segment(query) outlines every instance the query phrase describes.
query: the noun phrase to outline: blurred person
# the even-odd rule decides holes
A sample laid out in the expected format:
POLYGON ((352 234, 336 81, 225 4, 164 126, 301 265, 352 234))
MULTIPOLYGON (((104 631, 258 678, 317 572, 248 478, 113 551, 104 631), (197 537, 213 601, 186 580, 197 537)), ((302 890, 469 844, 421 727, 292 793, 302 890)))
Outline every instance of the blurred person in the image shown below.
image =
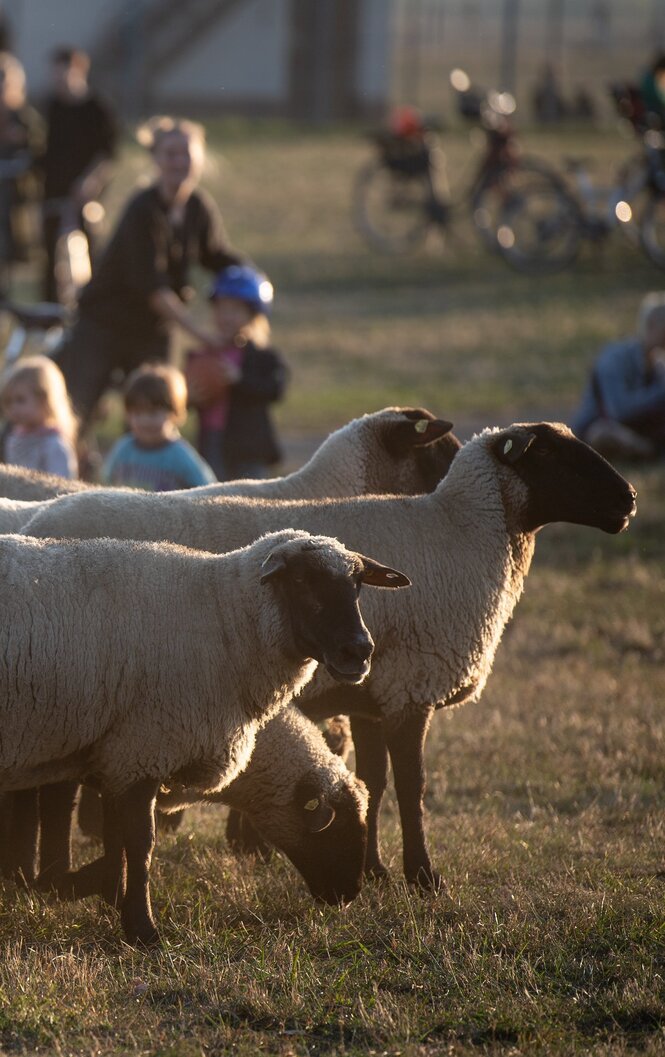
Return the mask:
POLYGON ((95 257, 90 223, 86 216, 86 205, 99 199, 109 179, 112 161, 115 154, 117 135, 115 117, 109 105, 90 90, 88 80, 90 62, 86 53, 75 47, 58 47, 51 54, 52 93, 46 103, 45 114, 47 129, 45 150, 42 161, 44 185, 43 234, 46 258, 42 295, 46 301, 58 301, 58 286, 56 274, 58 240, 64 225, 82 230, 88 239, 90 258, 95 257))
POLYGON ((80 295, 77 320, 55 356, 62 369, 77 413, 85 426, 115 371, 129 372, 145 362, 165 362, 169 357, 171 327, 176 325, 204 344, 211 335, 197 324, 184 304, 189 292, 188 283, 190 267, 195 263, 214 273, 239 259, 229 248, 221 218, 212 199, 196 187, 205 159, 205 135, 202 126, 189 121, 163 117, 152 120, 139 131, 139 139, 150 151, 157 173, 151 185, 133 194, 125 208, 89 282, 80 295))
POLYGON ((199 423, 198 449, 213 469, 219 480, 267 477, 270 467, 282 458, 268 406, 283 396, 288 374, 286 366, 280 354, 269 346, 270 334, 269 314, 273 298, 273 289, 266 276, 250 266, 233 265, 221 270, 214 282, 209 297, 214 338, 203 347, 188 354, 187 368, 191 403, 198 409, 199 423))
POLYGON ((9 275, 12 263, 27 258, 30 240, 29 223, 25 212, 27 205, 38 198, 39 188, 34 166, 43 148, 43 125, 38 113, 26 103, 26 82, 24 70, 18 59, 8 52, 0 52, 0 297, 9 296, 9 275))
POLYGON ((646 114, 646 124, 651 127, 660 128, 665 127, 665 52, 658 53, 641 78, 639 89, 646 114))
POLYGON ((643 300, 638 313, 637 334, 609 344, 602 349, 593 366, 582 400, 571 425, 575 434, 608 458, 650 459, 665 454, 665 292, 649 293, 643 300))
POLYGON ((3 456, 6 463, 74 479, 79 471, 75 449, 77 426, 62 374, 58 368, 47 356, 35 356, 22 359, 6 372, 0 383, 0 405, 7 424, 2 440, 3 456))
POLYGON ((180 434, 179 428, 187 418, 187 385, 183 374, 177 368, 167 365, 149 365, 137 369, 128 377, 124 393, 124 403, 129 432, 116 443, 102 466, 102 481, 107 484, 161 492, 213 483, 216 479, 212 470, 180 434))

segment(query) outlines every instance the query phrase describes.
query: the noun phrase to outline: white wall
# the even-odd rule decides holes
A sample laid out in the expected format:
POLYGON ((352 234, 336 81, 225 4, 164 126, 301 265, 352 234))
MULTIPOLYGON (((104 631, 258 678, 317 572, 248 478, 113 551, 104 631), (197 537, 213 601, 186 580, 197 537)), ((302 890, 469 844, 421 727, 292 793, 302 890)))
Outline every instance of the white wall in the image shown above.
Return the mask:
POLYGON ((357 74, 358 96, 370 102, 380 103, 388 98, 392 73, 391 64, 392 49, 390 35, 393 0, 364 0, 360 33, 360 41, 357 74))
POLYGON ((25 66, 31 96, 41 94, 48 82, 48 53, 58 45, 78 46, 87 50, 113 15, 123 4, 123 0, 5 0, 5 8, 11 22, 17 56, 25 66))
POLYGON ((185 106, 188 99, 219 97, 220 101, 239 95, 257 100, 283 98, 288 89, 288 0, 253 0, 216 26, 166 74, 160 76, 155 86, 155 94, 162 92, 169 98, 181 98, 185 106))

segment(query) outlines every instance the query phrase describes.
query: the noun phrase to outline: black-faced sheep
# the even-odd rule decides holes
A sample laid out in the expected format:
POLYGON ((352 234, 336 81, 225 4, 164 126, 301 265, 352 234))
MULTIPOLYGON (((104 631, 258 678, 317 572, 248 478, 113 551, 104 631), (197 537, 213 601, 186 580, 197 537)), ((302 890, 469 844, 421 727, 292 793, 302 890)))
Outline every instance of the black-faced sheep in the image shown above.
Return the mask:
MULTIPOLYGON (((246 480, 213 485, 171 494, 193 498, 203 495, 243 494, 280 498, 320 497, 374 493, 383 494, 418 494, 432 490, 447 470, 461 444, 450 431, 451 424, 435 417, 426 409, 394 407, 368 414, 354 420, 332 433, 301 469, 285 477, 264 481, 246 480)), ((5 825, 11 825, 11 858, 2 865, 7 875, 21 874, 27 880, 34 879, 37 867, 37 793, 25 790, 17 797, 18 803, 12 804, 11 797, 5 797, 5 825)), ((84 490, 92 491, 92 486, 12 467, 0 468, 0 493, 37 499, 84 490)), ((68 867, 56 852, 56 843, 49 840, 50 823, 44 817, 42 828, 42 850, 55 873, 68 867)), ((23 508, 23 513, 10 512, 6 526, 2 522, 2 506, 0 502, 0 529, 17 532, 37 510, 37 506, 23 508)), ((58 808, 59 796, 50 789, 48 795, 42 798, 42 816, 58 808)), ((373 732, 368 732, 373 745, 363 746, 364 729, 356 728, 357 750, 363 754, 375 750, 373 732)), ((171 496, 161 496, 166 502, 171 496)))
MULTIPOLYGON (((14 791, 45 784, 86 778, 100 784, 105 800, 106 879, 116 865, 115 891, 104 888, 105 897, 120 902, 123 925, 129 942, 155 943, 157 934, 151 912, 148 881, 154 838, 153 806, 160 784, 171 779, 202 793, 214 793, 230 783, 248 763, 257 729, 304 687, 320 660, 337 680, 355 684, 368 674, 373 643, 357 608, 361 583, 398 588, 410 582, 401 574, 342 547, 336 540, 289 530, 222 557, 174 546, 127 543, 104 539, 81 543, 6 536, 0 539, 0 574, 5 582, 2 629, 0 791, 14 791), (126 856, 126 892, 121 865, 126 856)), ((92 864, 60 880, 63 894, 86 895, 100 870, 92 864)))
MULTIPOLYGON (((380 722, 391 758, 403 832, 404 867, 407 878, 430 888, 440 880, 431 865, 424 832, 422 800, 424 788, 423 744, 434 709, 477 698, 485 685, 503 629, 519 597, 531 562, 537 528, 559 520, 620 532, 635 509, 635 491, 610 465, 561 424, 537 423, 484 431, 461 448, 444 480, 431 495, 403 499, 376 497, 291 503, 227 499, 170 504, 168 514, 149 497, 115 497, 108 492, 61 499, 46 519, 35 518, 29 532, 91 537, 103 531, 126 537, 163 538, 224 551, 284 525, 336 534, 350 547, 369 539, 390 562, 407 564, 417 584, 388 608, 378 594, 367 600, 377 647, 372 678, 361 688, 340 692, 319 672, 298 704, 312 718, 347 712, 363 724, 380 722)), ((358 754, 358 772, 370 789, 367 872, 384 873, 378 846, 377 819, 385 774, 376 758, 364 759, 358 754)))
MULTIPOLYGON (((201 801, 230 806, 239 822, 239 833, 248 822, 264 841, 282 851, 298 869, 315 899, 332 904, 350 902, 360 891, 365 861, 367 794, 365 786, 346 767, 340 756, 328 747, 320 730, 293 706, 279 712, 257 734, 254 750, 247 766, 229 786, 215 794, 201 795, 172 784, 159 792, 157 799, 158 821, 170 819, 184 807, 201 801)), ((86 835, 102 837, 101 800, 86 786, 87 797, 79 803, 79 823, 86 835)))

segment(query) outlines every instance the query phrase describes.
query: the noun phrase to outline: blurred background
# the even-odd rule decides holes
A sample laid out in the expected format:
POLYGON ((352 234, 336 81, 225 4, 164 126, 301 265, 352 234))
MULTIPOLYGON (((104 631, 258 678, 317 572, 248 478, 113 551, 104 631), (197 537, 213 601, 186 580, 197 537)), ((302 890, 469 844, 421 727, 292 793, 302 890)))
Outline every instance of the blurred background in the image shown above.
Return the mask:
POLYGON ((108 93, 125 115, 167 110, 285 116, 317 121, 378 117, 396 100, 439 111, 446 104, 449 67, 463 65, 473 80, 514 92, 521 107, 527 105, 548 67, 571 104, 581 87, 607 116, 606 83, 618 77, 634 75, 665 42, 665 0, 521 0, 316 0, 190 0, 72 0, 55 6, 42 0, 4 0, 3 15, 13 47, 25 67, 31 89, 38 93, 46 83, 45 56, 55 41, 70 41, 91 54, 93 84, 108 93))

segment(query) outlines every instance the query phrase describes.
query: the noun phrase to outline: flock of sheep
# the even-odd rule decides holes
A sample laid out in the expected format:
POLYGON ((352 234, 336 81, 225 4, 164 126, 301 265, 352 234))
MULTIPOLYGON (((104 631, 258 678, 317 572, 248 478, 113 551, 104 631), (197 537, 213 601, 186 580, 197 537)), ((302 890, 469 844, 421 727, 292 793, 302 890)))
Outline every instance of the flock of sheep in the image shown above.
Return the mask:
POLYGON ((560 520, 618 533, 635 513, 635 491, 607 462, 560 424, 540 423, 485 430, 461 446, 448 423, 421 409, 390 408, 356 419, 329 436, 302 470, 276 480, 235 482, 164 494, 96 488, 5 466, 0 477, 0 569, 5 583, 0 702, 0 825, 3 872, 68 899, 98 894, 119 908, 126 939, 145 946, 159 941, 148 894, 156 819, 202 800, 229 804, 228 834, 237 850, 260 850, 266 842, 285 852, 317 899, 346 903, 358 894, 365 876, 383 876, 378 821, 390 761, 400 813, 405 877, 426 889, 441 883, 430 859, 423 822, 424 742, 434 710, 477 699, 487 680, 502 633, 522 592, 539 527, 560 520), (71 832, 75 802, 92 815, 101 794, 103 855, 78 869, 72 867, 71 832), (354 776, 311 721, 349 715, 357 763, 354 776), (359 612, 360 586, 402 589, 364 592, 359 612))

